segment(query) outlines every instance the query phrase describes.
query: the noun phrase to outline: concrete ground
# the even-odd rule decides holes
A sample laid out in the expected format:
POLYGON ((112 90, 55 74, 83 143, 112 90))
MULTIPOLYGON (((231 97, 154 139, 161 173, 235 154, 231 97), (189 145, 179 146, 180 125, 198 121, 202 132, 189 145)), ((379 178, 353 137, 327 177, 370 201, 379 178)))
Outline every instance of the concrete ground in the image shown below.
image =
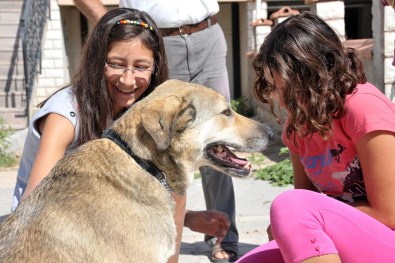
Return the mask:
MULTIPOLYGON (((270 205, 275 196, 284 191, 292 188, 291 186, 283 187, 274 187, 267 182, 260 180, 256 180, 250 177, 246 179, 233 178, 235 192, 236 206, 236 223, 239 233, 239 246, 240 256, 261 244, 268 241, 266 230, 269 223, 269 211, 270 205)), ((186 228, 184 228, 180 258, 179 263, 203 263, 210 262, 211 254, 211 250, 203 241, 205 236, 199 233, 193 232, 186 228)), ((205 210, 204 199, 200 179, 195 179, 188 190, 187 203, 187 208, 191 210, 205 210)))

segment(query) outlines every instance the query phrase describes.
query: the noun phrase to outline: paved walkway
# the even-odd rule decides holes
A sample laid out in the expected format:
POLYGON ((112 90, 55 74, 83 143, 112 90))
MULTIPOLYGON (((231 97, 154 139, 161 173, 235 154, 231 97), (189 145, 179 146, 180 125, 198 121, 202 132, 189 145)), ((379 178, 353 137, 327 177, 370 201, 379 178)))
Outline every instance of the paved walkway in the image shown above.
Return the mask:
MULTIPOLYGON (((291 186, 285 187, 273 187, 268 182, 249 178, 245 179, 233 178, 236 202, 236 223, 239 233, 239 247, 240 255, 242 255, 259 245, 268 241, 266 230, 269 223, 269 210, 271 202, 275 196, 284 191, 291 188, 291 186)), ((203 234, 193 232, 186 228, 184 228, 180 258, 179 263, 203 263, 210 262, 211 252, 210 248, 203 242, 203 234)), ((195 179, 192 183, 188 190, 187 203, 187 208, 193 210, 205 210, 204 199, 200 179, 195 179)))
POLYGON ((6 169, 2 168, 0 172, 0 218, 10 213, 11 209, 13 192, 15 186, 16 174, 16 170, 17 168, 10 169, 6 169))

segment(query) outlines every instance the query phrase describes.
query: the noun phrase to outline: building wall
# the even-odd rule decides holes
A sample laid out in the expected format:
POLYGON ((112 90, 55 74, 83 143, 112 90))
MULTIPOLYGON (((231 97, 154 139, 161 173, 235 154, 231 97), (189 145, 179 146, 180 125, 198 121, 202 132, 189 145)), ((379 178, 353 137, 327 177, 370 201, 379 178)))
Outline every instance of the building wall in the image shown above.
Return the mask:
POLYGON ((229 79, 230 92, 231 96, 232 97, 233 97, 234 91, 234 81, 233 74, 234 76, 233 63, 233 45, 231 44, 233 40, 232 37, 233 37, 232 32, 233 28, 232 27, 232 8, 231 3, 220 3, 219 5, 220 9, 219 13, 216 15, 218 19, 218 23, 220 24, 222 29, 224 33, 227 44, 227 54, 226 61, 229 79))
POLYGON ((50 13, 46 25, 46 29, 44 32, 43 40, 42 63, 42 70, 38 77, 35 89, 32 91, 31 114, 36 110, 35 106, 51 94, 70 81, 69 72, 68 61, 66 53, 63 31, 61 20, 60 10, 56 0, 51 0, 50 5, 50 13))

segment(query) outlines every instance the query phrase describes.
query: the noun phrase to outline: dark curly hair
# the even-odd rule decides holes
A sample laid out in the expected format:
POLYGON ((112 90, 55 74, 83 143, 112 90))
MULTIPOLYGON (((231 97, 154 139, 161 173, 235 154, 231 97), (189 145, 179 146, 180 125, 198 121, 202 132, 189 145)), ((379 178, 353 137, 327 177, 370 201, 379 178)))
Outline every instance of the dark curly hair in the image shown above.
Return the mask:
POLYGON ((310 12, 304 12, 300 14, 290 17, 273 28, 272 32, 267 36, 252 64, 257 76, 253 87, 255 95, 259 101, 269 104, 275 117, 273 93, 277 88, 264 78, 264 72, 277 72, 284 81, 284 90, 282 94, 284 106, 288 114, 288 120, 285 128, 288 139, 294 134, 298 133, 305 137, 318 132, 325 138, 332 128, 332 121, 343 116, 345 108, 345 97, 353 92, 357 84, 366 82, 366 77, 363 70, 363 66, 354 49, 343 47, 342 42, 332 28, 320 18, 310 12))

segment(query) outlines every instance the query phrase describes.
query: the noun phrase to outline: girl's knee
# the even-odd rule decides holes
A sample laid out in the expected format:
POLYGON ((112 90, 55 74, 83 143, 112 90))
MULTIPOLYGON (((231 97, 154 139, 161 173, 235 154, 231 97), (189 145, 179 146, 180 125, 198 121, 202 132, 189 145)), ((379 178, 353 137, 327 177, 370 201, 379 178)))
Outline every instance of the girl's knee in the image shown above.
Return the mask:
POLYGON ((273 201, 271 206, 270 213, 271 215, 275 215, 287 213, 292 213, 292 211, 297 211, 306 207, 306 201, 309 200, 309 196, 311 191, 299 189, 296 189, 292 190, 288 190, 278 195, 273 201))
POLYGON ((289 190, 282 193, 275 198, 271 206, 270 212, 270 216, 272 229, 275 233, 276 229, 282 228, 280 229, 292 228, 294 224, 298 224, 301 221, 305 221, 309 216, 310 212, 315 210, 315 206, 317 202, 317 198, 320 194, 312 191, 299 189, 289 190))

